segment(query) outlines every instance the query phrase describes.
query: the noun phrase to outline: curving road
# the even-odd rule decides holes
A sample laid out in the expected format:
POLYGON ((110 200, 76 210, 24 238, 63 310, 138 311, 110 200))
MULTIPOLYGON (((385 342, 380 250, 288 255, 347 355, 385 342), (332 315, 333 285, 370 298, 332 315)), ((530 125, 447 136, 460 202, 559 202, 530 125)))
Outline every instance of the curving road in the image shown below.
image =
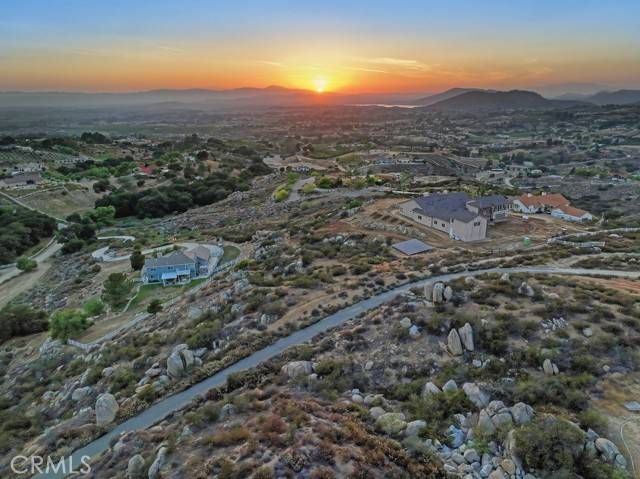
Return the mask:
MULTIPOLYGON (((438 281, 449 281, 468 276, 475 276, 491 273, 516 273, 597 276, 613 276, 634 279, 640 278, 640 272, 576 268, 530 267, 497 268, 444 274, 408 283, 358 302, 335 313, 307 327, 297 331, 256 352, 177 394, 168 397, 153 405, 139 414, 123 422, 107 433, 71 454, 73 464, 80 464, 83 456, 95 457, 108 449, 110 441, 124 432, 142 430, 158 423, 171 414, 184 408, 196 397, 206 393, 209 389, 223 385, 229 375, 254 367, 278 355, 290 347, 307 342, 319 334, 346 322, 369 310, 376 308, 415 287, 419 287, 438 281)), ((34 477, 41 478, 61 478, 67 475, 61 472, 60 473, 40 474, 34 477)))

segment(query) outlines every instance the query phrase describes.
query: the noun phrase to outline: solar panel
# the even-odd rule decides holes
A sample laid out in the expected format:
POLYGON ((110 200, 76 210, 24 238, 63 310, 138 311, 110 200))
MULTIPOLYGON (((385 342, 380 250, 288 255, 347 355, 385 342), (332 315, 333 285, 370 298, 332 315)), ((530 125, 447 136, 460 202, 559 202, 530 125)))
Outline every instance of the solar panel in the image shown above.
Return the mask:
POLYGON ((411 255, 417 254, 432 250, 433 247, 419 240, 415 239, 412 239, 393 244, 392 247, 396 249, 402 253, 410 256, 411 255))

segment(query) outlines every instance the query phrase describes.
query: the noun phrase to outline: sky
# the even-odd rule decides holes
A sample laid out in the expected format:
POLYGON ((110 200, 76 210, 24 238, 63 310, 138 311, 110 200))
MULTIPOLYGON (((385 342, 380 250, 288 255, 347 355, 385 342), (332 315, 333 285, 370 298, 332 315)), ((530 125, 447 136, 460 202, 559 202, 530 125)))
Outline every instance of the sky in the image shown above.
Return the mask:
POLYGON ((385 92, 436 92, 450 87, 515 88, 578 82, 621 88, 640 87, 640 0, 534 0, 367 1, 307 0, 258 1, 252 0, 15 0, 3 2, 0 17, 0 91, 135 91, 165 88, 208 88, 265 87, 271 85, 346 93, 385 92))

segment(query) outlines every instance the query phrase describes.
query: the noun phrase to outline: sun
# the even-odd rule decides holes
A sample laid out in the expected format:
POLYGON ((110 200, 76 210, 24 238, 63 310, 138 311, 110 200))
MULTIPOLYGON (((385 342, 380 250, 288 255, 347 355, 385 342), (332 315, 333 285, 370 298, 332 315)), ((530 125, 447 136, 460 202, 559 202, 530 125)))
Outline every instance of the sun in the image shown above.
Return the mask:
POLYGON ((317 77, 312 80, 312 83, 316 92, 321 93, 325 92, 327 87, 329 83, 328 79, 324 77, 317 77))

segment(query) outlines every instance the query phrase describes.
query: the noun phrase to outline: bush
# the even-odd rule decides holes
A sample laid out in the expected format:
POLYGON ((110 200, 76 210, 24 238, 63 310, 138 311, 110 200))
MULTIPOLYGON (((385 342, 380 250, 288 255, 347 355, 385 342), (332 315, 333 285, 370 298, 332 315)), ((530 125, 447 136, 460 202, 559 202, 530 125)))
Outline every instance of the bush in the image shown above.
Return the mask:
POLYGON ((0 343, 14 337, 27 335, 48 330, 49 324, 47 320, 47 315, 44 311, 31 308, 25 305, 15 305, 9 304, 0 310, 0 343))
POLYGON ((16 266, 19 270, 27 272, 31 271, 37 268, 37 266, 38 266, 36 261, 24 256, 22 256, 18 258, 16 262, 16 266))
POLYGON ((84 311, 76 309, 63 309, 55 312, 51 317, 49 321, 49 328, 53 339, 60 339, 64 341, 77 336, 88 328, 92 323, 87 319, 87 315, 84 311))
POLYGON ((83 308, 85 313, 90 317, 98 316, 103 313, 105 308, 104 304, 97 298, 93 298, 86 302, 83 308))
POLYGON ((515 435, 516 449, 518 455, 523 461, 527 469, 535 468, 540 476, 544 478, 571 478, 576 468, 576 458, 573 453, 581 448, 586 434, 569 422, 552 417, 547 416, 538 418, 516 431, 515 435))
POLYGON ((216 447, 225 447, 245 442, 249 439, 250 435, 249 431, 240 426, 236 426, 229 429, 221 431, 216 434, 208 436, 204 438, 204 443, 216 447))
POLYGON ((442 440, 446 439, 444 432, 451 422, 451 418, 454 414, 476 409, 462 390, 454 390, 456 391, 443 392, 431 394, 425 397, 415 395, 411 396, 406 404, 412 418, 417 420, 421 419, 426 421, 427 425, 426 433, 431 437, 438 437, 442 440))

